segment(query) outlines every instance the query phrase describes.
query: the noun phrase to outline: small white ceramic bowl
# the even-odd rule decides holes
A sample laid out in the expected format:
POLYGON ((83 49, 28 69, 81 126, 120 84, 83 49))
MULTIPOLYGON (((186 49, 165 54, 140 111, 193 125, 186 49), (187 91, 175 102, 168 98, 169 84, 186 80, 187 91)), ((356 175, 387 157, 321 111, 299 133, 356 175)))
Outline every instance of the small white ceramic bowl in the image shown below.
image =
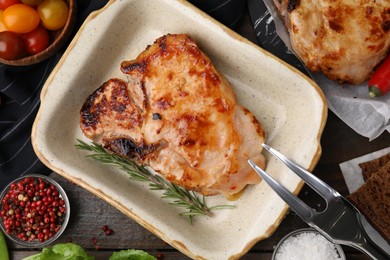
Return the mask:
MULTIPOLYGON (((0 227, 5 236, 12 241, 21 245, 28 247, 43 247, 52 243, 63 233, 68 223, 70 215, 70 204, 67 196, 63 188, 54 180, 44 175, 36 174, 29 174, 15 180, 7 185, 1 194, 0 199, 0 227), (32 203, 40 200, 40 205, 44 206, 43 197, 49 198, 46 194, 42 196, 35 194, 33 196, 29 196, 26 192, 21 192, 17 197, 5 199, 5 195, 9 193, 11 189, 18 190, 15 186, 20 182, 28 178, 30 178, 37 183, 40 178, 45 183, 46 187, 53 185, 58 192, 59 200, 63 200, 63 206, 55 206, 47 205, 43 208, 38 208, 39 206, 34 207, 34 211, 42 210, 42 212, 46 212, 53 211, 55 214, 55 222, 47 222, 50 223, 55 223, 56 232, 46 239, 39 240, 37 236, 38 232, 35 233, 36 227, 32 228, 32 224, 27 224, 28 220, 33 219, 45 223, 45 228, 48 225, 38 213, 34 213, 29 216, 26 215, 27 213, 24 206, 28 202, 32 203), (4 224, 4 211, 9 217, 9 208, 6 208, 6 204, 13 204, 15 200, 19 200, 19 203, 24 200, 24 203, 17 206, 12 206, 12 214, 20 214, 19 218, 15 216, 16 219, 20 219, 18 226, 23 228, 23 232, 29 232, 29 235, 34 234, 35 239, 27 240, 20 239, 14 232, 8 232, 4 224), (58 213, 62 207, 66 208, 64 212, 58 213), (20 208, 20 212, 16 212, 16 208, 20 208)), ((54 192, 54 188, 49 192, 54 192)), ((50 198, 50 203, 54 203, 53 202, 50 198)))
POLYGON ((329 241, 319 232, 313 228, 302 228, 304 229, 299 229, 292 232, 283 237, 280 242, 276 246, 272 256, 272 260, 295 259, 305 260, 307 258, 302 258, 306 249, 313 250, 313 254, 309 255, 307 259, 325 259, 330 260, 332 259, 323 255, 319 256, 313 255, 317 253, 322 249, 329 251, 334 250, 335 259, 344 260, 346 259, 345 255, 341 246, 337 244, 334 244, 329 241), (322 244, 314 244, 315 240, 322 244), (290 251, 293 249, 297 255, 292 255, 295 253, 290 251), (289 250, 292 254, 287 255, 289 250), (306 238, 305 235, 309 235, 306 238), (305 239, 311 239, 306 241, 305 239))

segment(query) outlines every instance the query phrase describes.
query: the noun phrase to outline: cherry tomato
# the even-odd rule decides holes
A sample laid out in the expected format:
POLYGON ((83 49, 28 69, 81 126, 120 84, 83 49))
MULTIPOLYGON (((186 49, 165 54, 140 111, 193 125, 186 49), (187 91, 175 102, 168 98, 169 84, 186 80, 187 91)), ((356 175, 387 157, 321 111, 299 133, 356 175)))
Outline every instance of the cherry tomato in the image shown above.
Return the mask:
POLYGON ((19 0, 23 3, 31 6, 36 6, 41 2, 43 1, 41 0, 19 0))
POLYGON ((20 0, 0 0, 0 9, 4 10, 10 6, 15 4, 19 4, 20 2, 20 0))
POLYGON ((7 60, 12 60, 17 59, 23 56, 24 54, 24 44, 22 39, 15 33, 8 31, 3 31, 5 32, 0 32, 0 57, 7 60))
POLYGON ((35 54, 40 52, 46 48, 49 44, 49 35, 46 29, 39 25, 36 29, 22 36, 26 50, 29 54, 35 54))
POLYGON ((5 31, 7 31, 7 29, 4 24, 2 19, 3 15, 3 11, 1 10, 0 10, 0 32, 5 31))
POLYGON ((62 0, 43 0, 43 2, 39 4, 37 9, 41 20, 42 22, 44 27, 49 30, 56 30, 62 28, 65 24, 67 20, 69 12, 67 4, 62 0))
POLYGON ((40 19, 37 11, 33 8, 27 5, 23 4, 16 4, 11 6, 4 10, 3 15, 3 22, 7 28, 11 31, 18 33, 27 33, 35 29, 40 23, 40 19))

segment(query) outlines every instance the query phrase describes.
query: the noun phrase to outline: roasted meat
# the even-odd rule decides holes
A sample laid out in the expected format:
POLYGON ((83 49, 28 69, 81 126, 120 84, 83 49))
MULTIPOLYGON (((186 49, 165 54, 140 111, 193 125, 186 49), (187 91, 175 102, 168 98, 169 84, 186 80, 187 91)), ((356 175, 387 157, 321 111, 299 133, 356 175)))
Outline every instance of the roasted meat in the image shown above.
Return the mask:
POLYGON ((174 35, 169 34, 159 38, 134 60, 121 62, 121 71, 127 75, 127 81, 119 79, 110 79, 89 96, 82 107, 80 117, 80 126, 86 137, 93 139, 100 136, 104 147, 112 152, 128 157, 140 164, 149 166, 172 182, 188 189, 197 191, 205 195, 223 194, 227 197, 239 192, 248 184, 258 183, 260 179, 247 163, 248 157, 254 160, 260 165, 264 165, 261 145, 264 141, 264 130, 251 112, 237 103, 232 87, 224 76, 216 70, 209 58, 199 49, 193 39, 187 35, 181 34, 174 35))
POLYGON ((344 0, 273 0, 288 29, 293 50, 310 71, 321 71, 328 77, 341 83, 360 84, 369 78, 378 64, 384 59, 389 52, 390 40, 390 0, 358 0, 354 1, 344 0))

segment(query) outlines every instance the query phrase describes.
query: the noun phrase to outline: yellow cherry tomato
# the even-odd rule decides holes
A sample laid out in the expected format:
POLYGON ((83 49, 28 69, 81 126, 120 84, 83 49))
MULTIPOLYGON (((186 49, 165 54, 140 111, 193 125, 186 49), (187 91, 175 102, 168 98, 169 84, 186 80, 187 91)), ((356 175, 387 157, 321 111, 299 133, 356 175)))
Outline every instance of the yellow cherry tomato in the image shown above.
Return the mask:
POLYGON ((67 4, 62 0, 42 0, 44 1, 40 3, 37 8, 40 18, 44 27, 49 30, 56 30, 61 29, 65 25, 68 18, 69 10, 67 4))
POLYGON ((33 8, 27 5, 23 4, 16 4, 10 6, 4 10, 3 15, 3 22, 7 29, 13 32, 18 33, 27 33, 33 31, 39 25, 40 21, 39 15, 37 11, 33 8))
POLYGON ((3 15, 3 10, 0 10, 0 32, 5 31, 9 30, 5 27, 5 26, 2 19, 3 15))

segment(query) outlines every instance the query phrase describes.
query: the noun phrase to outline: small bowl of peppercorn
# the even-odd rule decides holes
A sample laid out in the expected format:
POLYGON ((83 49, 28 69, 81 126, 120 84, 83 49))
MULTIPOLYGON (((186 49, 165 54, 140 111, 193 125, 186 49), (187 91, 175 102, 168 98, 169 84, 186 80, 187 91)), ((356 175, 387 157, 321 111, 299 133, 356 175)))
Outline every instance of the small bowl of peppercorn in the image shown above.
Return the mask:
POLYGON ((0 215, 0 227, 5 235, 14 242, 27 247, 42 247, 52 243, 62 234, 66 227, 70 216, 70 204, 67 195, 61 186, 54 180, 44 175, 36 174, 30 174, 19 178, 7 185, 1 194, 0 215))

